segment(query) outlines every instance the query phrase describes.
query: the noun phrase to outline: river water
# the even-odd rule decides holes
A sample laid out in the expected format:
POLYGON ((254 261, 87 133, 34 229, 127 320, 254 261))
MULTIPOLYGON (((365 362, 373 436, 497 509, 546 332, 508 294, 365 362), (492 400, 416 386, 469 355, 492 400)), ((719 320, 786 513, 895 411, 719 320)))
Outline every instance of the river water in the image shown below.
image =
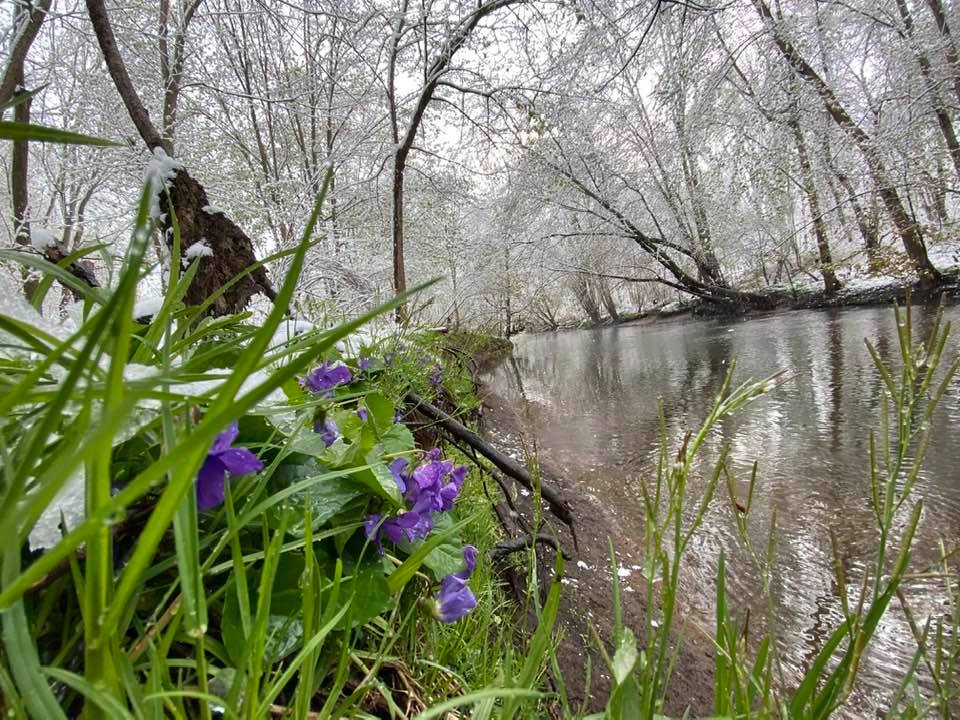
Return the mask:
MULTIPOLYGON (((729 601, 742 615, 749 607, 753 620, 773 617, 787 684, 805 668, 842 618, 830 544, 830 529, 836 534, 848 578, 859 580, 871 560, 878 536, 870 507, 867 453, 869 432, 878 425, 881 380, 864 346, 867 337, 884 357, 896 359, 898 347, 894 317, 889 307, 788 313, 735 321, 677 321, 645 326, 626 326, 517 337, 513 361, 498 368, 494 384, 523 410, 539 451, 570 478, 578 492, 590 493, 614 513, 620 533, 641 540, 643 519, 639 480, 652 475, 660 433, 655 401, 662 398, 672 448, 688 429, 695 430, 707 414, 730 363, 736 361, 735 379, 761 378, 785 369, 790 379, 719 426, 707 444, 707 457, 716 457, 723 443, 730 443, 735 468, 745 481, 755 460, 760 466, 748 526, 754 542, 763 553, 772 515, 776 511, 778 533, 770 603, 760 594, 760 575, 739 540, 726 490, 721 487, 691 548, 682 583, 683 603, 705 628, 713 628, 714 579, 721 550, 727 555, 729 601)), ((918 570, 936 562, 938 541, 951 545, 960 539, 960 384, 955 379, 935 415, 928 458, 914 492, 925 508, 915 543, 914 565, 918 570)), ((868 717, 885 708, 908 668, 915 644, 897 599, 874 638, 847 713, 849 717, 868 717)), ((942 579, 910 579, 905 592, 917 622, 949 612, 942 579)), ((913 320, 918 334, 930 325, 934 310, 916 307, 913 320)), ((706 468, 691 481, 691 497, 702 495, 708 473, 706 468)), ((955 358, 960 340, 952 338, 945 356, 955 358)), ((948 308, 946 318, 958 323, 960 308, 948 308)))

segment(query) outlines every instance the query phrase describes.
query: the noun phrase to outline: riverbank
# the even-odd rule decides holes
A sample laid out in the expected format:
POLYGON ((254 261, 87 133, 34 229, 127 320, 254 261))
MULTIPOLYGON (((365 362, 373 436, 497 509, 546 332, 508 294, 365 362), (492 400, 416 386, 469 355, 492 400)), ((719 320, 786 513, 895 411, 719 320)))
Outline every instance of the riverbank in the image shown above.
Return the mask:
POLYGON ((900 282, 890 276, 855 278, 833 294, 813 286, 775 287, 760 292, 769 302, 764 306, 721 306, 695 298, 663 304, 642 312, 622 313, 617 319, 605 318, 599 322, 585 321, 560 323, 554 330, 539 330, 534 332, 545 332, 655 323, 659 321, 695 317, 744 316, 786 311, 836 308, 888 306, 894 302, 905 304, 908 294, 913 305, 926 305, 939 303, 942 296, 948 304, 960 303, 960 275, 955 273, 946 276, 946 281, 933 289, 922 289, 913 284, 900 282))
MULTIPOLYGON (((615 621, 612 593, 613 578, 608 546, 611 540, 616 549, 621 587, 621 606, 625 625, 634 631, 642 647, 644 643, 643 628, 647 612, 645 590, 640 571, 642 561, 641 538, 624 531, 596 496, 572 484, 547 456, 537 452, 537 439, 530 436, 523 413, 487 383, 481 384, 483 434, 497 448, 523 463, 529 455, 536 458, 541 480, 563 491, 572 507, 575 535, 544 511, 545 533, 553 537, 566 557, 560 613, 557 626, 560 638, 556 653, 560 671, 571 705, 601 712, 610 694, 611 684, 606 663, 594 639, 594 631, 604 645, 604 651, 611 653, 612 633, 615 621)), ((699 628, 680 607, 673 645, 680 643, 666 710, 672 716, 681 716, 688 711, 695 717, 708 716, 712 710, 714 661, 709 629, 699 628)), ((533 516, 532 497, 521 489, 514 493, 513 508, 501 507, 499 513, 523 528, 533 516)), ((538 575, 544 587, 551 578, 556 551, 542 544, 538 557, 538 575)))

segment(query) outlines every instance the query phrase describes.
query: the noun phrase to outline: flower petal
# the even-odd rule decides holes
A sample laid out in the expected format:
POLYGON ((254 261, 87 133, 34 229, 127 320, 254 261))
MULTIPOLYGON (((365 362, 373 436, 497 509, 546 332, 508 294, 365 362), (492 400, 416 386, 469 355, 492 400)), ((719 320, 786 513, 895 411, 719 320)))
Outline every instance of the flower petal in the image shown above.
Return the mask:
POLYGON ((258 459, 256 455, 246 448, 231 448, 218 455, 217 457, 231 474, 238 476, 257 472, 263 469, 263 463, 258 459))
POLYGON ((478 553, 476 546, 467 544, 463 550, 463 555, 465 564, 465 568, 463 571, 453 574, 458 578, 464 581, 468 580, 472 575, 475 569, 478 553))
POLYGON ((367 538, 374 542, 379 542, 380 529, 379 524, 381 519, 381 515, 378 512, 367 517, 364 523, 364 531, 367 538))
POLYGON ((239 432, 238 423, 235 421, 230 423, 224 431, 218 434, 208 454, 213 455, 217 455, 229 449, 238 436, 239 432))
POLYGON ((440 591, 437 596, 437 612, 441 621, 445 623, 454 623, 468 614, 477 604, 476 599, 469 587, 460 579, 452 575, 444 578, 440 591))
POLYGON ((408 464, 408 459, 400 457, 390 463, 389 467, 390 471, 400 490, 401 494, 405 493, 407 489, 407 479, 403 473, 404 470, 408 464))
POLYGON ((225 492, 224 488, 226 468, 217 456, 208 456, 198 474, 196 486, 198 509, 204 511, 214 508, 223 502, 225 492))

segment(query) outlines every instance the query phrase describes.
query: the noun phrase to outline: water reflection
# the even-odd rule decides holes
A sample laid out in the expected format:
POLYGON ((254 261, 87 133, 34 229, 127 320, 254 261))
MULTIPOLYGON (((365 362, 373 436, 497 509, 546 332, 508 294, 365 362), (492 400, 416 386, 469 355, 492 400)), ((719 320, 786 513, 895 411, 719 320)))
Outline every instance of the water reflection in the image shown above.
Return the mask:
MULTIPOLYGON (((754 543, 763 549, 774 515, 778 530, 776 564, 770 577, 773 612, 769 619, 781 629, 780 649, 787 671, 801 673, 841 619, 829 537, 831 528, 837 535, 850 596, 856 596, 863 573, 870 567, 876 534, 870 508, 866 453, 869 434, 877 422, 882 382, 864 346, 865 337, 888 359, 899 348, 892 311, 883 308, 822 312, 797 312, 734 322, 687 322, 648 327, 624 327, 521 338, 516 350, 516 378, 502 368, 496 382, 502 387, 524 387, 530 421, 541 448, 586 490, 595 493, 615 514, 624 532, 639 536, 643 527, 638 483, 655 462, 658 437, 657 398, 662 398, 667 431, 673 442, 703 420, 730 364, 737 361, 736 381, 786 370, 793 379, 735 417, 726 419, 707 443, 708 454, 715 458, 724 443, 730 443, 743 494, 754 459, 759 462, 759 479, 748 524, 754 543)), ((925 566, 935 561, 937 540, 956 541, 960 527, 960 447, 951 438, 960 416, 960 388, 953 383, 934 418, 928 461, 917 483, 917 497, 925 499, 925 513, 916 541, 915 564, 925 566)), ((727 501, 716 501, 707 514, 705 531, 694 542, 689 571, 683 579, 684 598, 706 627, 712 622, 712 581, 721 549, 730 557, 728 586, 741 611, 749 607, 753 618, 768 617, 767 606, 757 597, 760 577, 739 546, 727 501)), ((908 668, 913 645, 904 615, 897 609, 882 623, 863 667, 863 680, 854 698, 859 713, 882 707, 908 668)), ((930 580, 910 586, 906 593, 918 617, 944 612, 940 586, 930 580)), ((914 310, 914 326, 918 333, 929 331, 933 311, 914 310)), ((698 477, 701 489, 709 470, 704 467, 698 477)), ((960 310, 949 309, 947 318, 960 319, 960 310)))

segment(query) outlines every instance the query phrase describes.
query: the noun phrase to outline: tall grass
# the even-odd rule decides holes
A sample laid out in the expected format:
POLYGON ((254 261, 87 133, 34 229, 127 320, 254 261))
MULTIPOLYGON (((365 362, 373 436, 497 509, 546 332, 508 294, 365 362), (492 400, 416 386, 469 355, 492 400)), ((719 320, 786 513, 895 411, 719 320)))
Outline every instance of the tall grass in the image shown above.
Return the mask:
MULTIPOLYGON (((354 321, 277 342, 330 181, 327 177, 269 316, 254 327, 245 315, 210 320, 181 301, 201 259, 180 274, 180 237, 174 228, 172 261, 163 306, 145 328, 132 320, 137 285, 147 272, 149 186, 141 195, 134 231, 115 287, 93 291, 39 257, 6 253, 80 290, 85 304, 79 326, 58 338, 20 305, 0 315, 3 346, 0 443, 3 473, 0 489, 0 602, 3 644, 0 671, 5 710, 13 717, 157 718, 164 717, 338 717, 366 713, 371 703, 384 702, 392 712, 406 717, 383 678, 399 641, 406 654, 419 638, 439 580, 462 566, 459 536, 472 515, 458 510, 419 545, 378 548, 366 539, 363 522, 374 510, 391 516, 402 509, 402 497, 387 465, 395 457, 417 458, 412 433, 396 421, 397 406, 382 390, 400 385, 380 357, 364 371, 336 345, 370 319, 403 303, 403 296, 354 321), (194 487, 215 438, 234 421, 240 421, 238 443, 256 452, 265 467, 260 473, 227 480, 223 506, 202 513, 194 487), (80 477, 83 516, 65 509, 63 533, 41 552, 29 550, 27 540, 38 521, 80 477), (305 392, 295 381, 322 361, 349 363, 355 379, 327 395, 305 392), (339 440, 328 447, 313 428, 326 417, 339 423, 339 440)), ((488 702, 501 691, 477 684, 475 702, 488 702)), ((415 668, 443 672, 444 657, 415 668)), ((507 695, 537 695, 528 688, 507 687, 507 695)), ((475 624, 497 612, 487 601, 475 624)), ((490 570, 481 562, 480 578, 485 582, 490 570)), ((51 283, 42 283, 37 307, 51 283)), ((467 689, 458 680, 449 693, 467 689)))

